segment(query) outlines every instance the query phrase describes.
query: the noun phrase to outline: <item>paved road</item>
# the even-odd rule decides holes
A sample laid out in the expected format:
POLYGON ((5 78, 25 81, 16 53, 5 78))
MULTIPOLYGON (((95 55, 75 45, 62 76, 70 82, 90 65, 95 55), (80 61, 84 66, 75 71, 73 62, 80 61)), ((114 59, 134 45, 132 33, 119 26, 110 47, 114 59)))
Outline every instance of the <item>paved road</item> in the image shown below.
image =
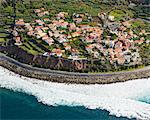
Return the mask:
POLYGON ((9 57, 1 53, 0 54, 0 61, 2 60, 6 60, 10 62, 19 66, 28 70, 33 70, 35 71, 42 72, 50 74, 55 74, 64 75, 68 75, 72 76, 70 75, 77 76, 111 76, 115 74, 128 74, 141 71, 150 70, 150 66, 148 66, 143 68, 137 69, 130 71, 124 71, 109 73, 86 73, 70 72, 63 71, 53 70, 40 68, 29 66, 31 65, 24 64, 17 61, 12 58, 9 57))
POLYGON ((141 20, 145 22, 150 23, 150 20, 139 18, 137 18, 137 20, 141 20))

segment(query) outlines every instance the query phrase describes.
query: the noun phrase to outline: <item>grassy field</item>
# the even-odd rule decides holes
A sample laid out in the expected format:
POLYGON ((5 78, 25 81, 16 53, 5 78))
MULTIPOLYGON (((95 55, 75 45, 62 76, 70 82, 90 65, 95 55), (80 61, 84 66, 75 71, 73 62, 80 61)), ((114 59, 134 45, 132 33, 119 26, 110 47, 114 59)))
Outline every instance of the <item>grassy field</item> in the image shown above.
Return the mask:
POLYGON ((0 43, 5 42, 5 39, 4 38, 0 38, 0 43))
POLYGON ((0 33, 0 43, 6 42, 6 41, 5 37, 8 36, 4 33, 0 33))

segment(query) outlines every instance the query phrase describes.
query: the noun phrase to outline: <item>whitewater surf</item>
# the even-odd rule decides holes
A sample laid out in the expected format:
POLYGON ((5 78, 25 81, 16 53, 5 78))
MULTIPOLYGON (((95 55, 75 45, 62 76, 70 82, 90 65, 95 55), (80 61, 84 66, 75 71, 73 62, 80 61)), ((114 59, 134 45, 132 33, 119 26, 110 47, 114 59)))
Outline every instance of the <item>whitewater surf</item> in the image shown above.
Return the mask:
POLYGON ((34 96, 37 98, 38 102, 41 102, 46 105, 53 106, 63 105, 72 106, 83 106, 89 109, 102 109, 109 111, 111 115, 114 115, 118 117, 122 116, 124 117, 140 119, 146 120, 150 119, 150 103, 149 105, 150 97, 150 78, 141 80, 135 80, 121 83, 117 83, 104 85, 97 85, 99 84, 91 85, 81 85, 71 84, 55 83, 39 80, 24 77, 9 71, 7 69, 0 67, 0 87, 10 89, 21 92, 25 92, 26 93, 34 96), (145 98, 146 102, 142 99, 145 98))

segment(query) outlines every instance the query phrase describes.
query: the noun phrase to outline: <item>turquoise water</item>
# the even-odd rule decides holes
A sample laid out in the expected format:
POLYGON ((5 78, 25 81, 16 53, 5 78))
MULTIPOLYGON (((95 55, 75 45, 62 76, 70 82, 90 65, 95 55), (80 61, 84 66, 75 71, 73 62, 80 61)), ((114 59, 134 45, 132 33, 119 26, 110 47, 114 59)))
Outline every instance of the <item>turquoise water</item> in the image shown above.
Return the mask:
POLYGON ((15 119, 19 120, 28 119, 46 119, 51 120, 49 119, 58 120, 70 120, 74 119, 79 120, 81 119, 88 120, 128 120, 130 119, 124 118, 122 117, 118 118, 114 116, 109 115, 109 112, 102 110, 97 110, 99 109, 94 110, 90 110, 85 108, 86 107, 74 107, 62 106, 58 106, 56 107, 43 105, 42 103, 38 103, 35 97, 33 96, 28 95, 24 93, 19 92, 15 92, 10 90, 0 88, 0 98, 1 107, 0 111, 1 115, 0 117, 1 120, 8 119, 15 119))

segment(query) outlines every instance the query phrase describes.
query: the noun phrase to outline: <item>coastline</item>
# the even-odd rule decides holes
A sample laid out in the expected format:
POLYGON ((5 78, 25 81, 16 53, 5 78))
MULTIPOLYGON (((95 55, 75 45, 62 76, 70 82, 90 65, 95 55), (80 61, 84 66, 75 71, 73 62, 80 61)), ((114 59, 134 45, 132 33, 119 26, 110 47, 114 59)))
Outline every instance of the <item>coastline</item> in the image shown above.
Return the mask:
POLYGON ((71 72, 52 70, 46 69, 33 67, 29 65, 21 63, 9 57, 2 54, 0 54, 0 66, 1 66, 20 75, 27 77, 34 78, 42 80, 50 81, 51 82, 66 83, 71 84, 69 83, 82 84, 107 84, 119 82, 122 82, 135 79, 149 78, 150 76, 150 66, 145 67, 140 69, 136 69, 132 71, 124 71, 109 73, 85 73, 71 72))
POLYGON ((86 108, 87 109, 93 110, 98 109, 109 111, 109 115, 114 115, 119 118, 122 117, 126 117, 130 119, 133 118, 144 120, 150 119, 150 103, 149 105, 150 95, 150 78, 141 80, 139 79, 136 80, 119 83, 100 85, 97 84, 93 85, 73 84, 57 83, 39 80, 25 77, 14 73, 2 67, 0 67, 0 87, 19 92, 25 93, 36 98, 37 102, 41 103, 48 106, 52 106, 54 107, 63 105, 64 106, 68 106, 72 107, 77 106, 82 106, 86 108))
MULTIPOLYGON (((104 120, 102 119, 109 120, 130 120, 126 117, 117 117, 114 115, 109 115, 109 112, 105 110, 98 109, 92 110, 90 110, 82 106, 73 106, 75 107, 68 106, 64 106, 62 105, 54 107, 52 106, 48 106, 38 102, 34 96, 29 95, 25 93, 15 91, 3 88, 0 88, 0 95, 2 95, 3 96, 1 100, 3 104, 2 103, 2 108, 4 108, 0 111, 2 111, 1 119, 3 120, 8 119, 15 119, 19 120, 32 119, 36 120, 39 119, 44 120, 42 119, 65 120, 80 120, 84 119, 89 120, 93 120, 94 117, 94 120, 104 120), (16 109, 15 103, 19 104, 19 105, 16 109), (25 113, 23 112, 26 111, 25 113), (32 106, 32 110, 31 108, 32 106), (22 107, 19 107, 20 106, 22 107)), ((133 120, 135 119, 130 119, 133 120)))

